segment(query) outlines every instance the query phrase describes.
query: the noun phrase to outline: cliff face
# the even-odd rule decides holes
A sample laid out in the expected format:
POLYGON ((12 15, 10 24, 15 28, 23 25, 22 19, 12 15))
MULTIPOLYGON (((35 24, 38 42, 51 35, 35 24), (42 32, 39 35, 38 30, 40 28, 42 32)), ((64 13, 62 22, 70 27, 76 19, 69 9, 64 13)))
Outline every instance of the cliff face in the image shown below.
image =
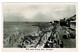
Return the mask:
POLYGON ((76 20, 76 15, 73 16, 68 19, 75 21, 73 20, 76 20))
POLYGON ((76 29, 76 15, 73 16, 69 19, 71 19, 70 23, 70 27, 73 29, 76 29))

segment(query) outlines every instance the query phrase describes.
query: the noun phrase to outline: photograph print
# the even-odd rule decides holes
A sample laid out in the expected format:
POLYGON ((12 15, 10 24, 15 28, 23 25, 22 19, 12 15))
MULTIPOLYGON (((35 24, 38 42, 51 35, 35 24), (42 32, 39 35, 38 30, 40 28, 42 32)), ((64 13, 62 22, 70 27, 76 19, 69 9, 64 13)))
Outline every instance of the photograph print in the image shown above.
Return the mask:
POLYGON ((20 3, 14 2, 16 3, 8 2, 9 3, 5 2, 3 4, 2 2, 3 14, 3 48, 76 48, 76 14, 77 16, 76 11, 76 3, 20 3))

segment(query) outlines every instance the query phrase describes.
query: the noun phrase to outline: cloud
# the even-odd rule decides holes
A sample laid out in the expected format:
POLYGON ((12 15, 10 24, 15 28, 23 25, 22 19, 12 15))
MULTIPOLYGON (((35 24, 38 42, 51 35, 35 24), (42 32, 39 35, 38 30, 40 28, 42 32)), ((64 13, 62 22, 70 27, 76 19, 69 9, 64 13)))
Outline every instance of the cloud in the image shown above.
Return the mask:
POLYGON ((66 9, 55 9, 54 12, 61 11, 66 11, 66 9))
POLYGON ((65 17, 69 17, 75 14, 76 12, 76 6, 75 5, 67 4, 66 5, 62 4, 34 4, 36 3, 32 4, 22 3, 23 4, 17 3, 5 3, 7 4, 4 3, 3 11, 4 13, 4 18, 5 16, 4 21, 40 21, 38 22, 42 21, 47 22, 45 21, 57 20, 61 19, 65 17))
POLYGON ((4 21, 12 22, 16 21, 14 22, 19 22, 23 21, 23 22, 27 20, 20 15, 15 14, 11 14, 11 15, 4 17, 4 21))

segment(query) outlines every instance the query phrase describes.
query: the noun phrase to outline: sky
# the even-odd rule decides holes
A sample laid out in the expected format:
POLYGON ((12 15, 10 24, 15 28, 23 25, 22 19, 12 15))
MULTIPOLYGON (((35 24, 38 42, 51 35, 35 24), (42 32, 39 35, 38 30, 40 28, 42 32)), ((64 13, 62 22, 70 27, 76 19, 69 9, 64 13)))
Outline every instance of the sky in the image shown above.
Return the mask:
POLYGON ((64 18, 68 18, 76 14, 76 7, 75 3, 3 3, 3 12, 4 22, 48 22, 54 20, 59 20, 64 18))

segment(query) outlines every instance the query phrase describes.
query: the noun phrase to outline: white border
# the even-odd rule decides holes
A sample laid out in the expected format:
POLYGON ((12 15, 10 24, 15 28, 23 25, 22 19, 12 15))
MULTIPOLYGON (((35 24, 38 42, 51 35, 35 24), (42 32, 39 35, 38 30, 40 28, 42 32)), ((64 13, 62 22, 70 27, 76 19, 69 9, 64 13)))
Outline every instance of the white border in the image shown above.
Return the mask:
MULTIPOLYGON (((79 17, 80 17, 79 13, 80 15, 80 8, 79 4, 80 6, 80 1, 78 0, 54 0, 56 1, 50 0, 43 0, 45 1, 41 0, 33 0, 35 1, 31 0, 1 0, 0 3, 0 42, 2 42, 1 39, 2 35, 1 37, 2 33, 1 34, 2 30, 2 24, 3 26, 2 21, 2 20, 1 16, 2 18, 1 14, 2 16, 1 10, 2 12, 1 3, 4 2, 78 2, 78 50, 79 50, 78 53, 80 53, 80 43, 79 38, 80 40, 80 35, 79 30, 80 32, 79 28, 80 30, 80 18, 79 17)), ((2 47, 0 43, 0 49, 1 50, 3 49, 1 47, 2 47)), ((68 52, 71 53, 77 53, 75 52, 68 52)), ((29 52, 32 53, 36 53, 34 52, 29 52)), ((61 53, 62 53, 62 52, 58 52, 61 53)), ((12 53, 11 51, 10 53, 12 53)), ((1 52, 3 51, 1 51, 0 51, 1 52)), ((54 52, 54 51, 53 50, 53 52, 54 52)), ((5 51, 5 53, 6 53, 6 52, 5 51)), ((56 51, 56 53, 57 53, 57 52, 56 51)), ((65 52, 63 52, 63 53, 64 53, 65 52)))

